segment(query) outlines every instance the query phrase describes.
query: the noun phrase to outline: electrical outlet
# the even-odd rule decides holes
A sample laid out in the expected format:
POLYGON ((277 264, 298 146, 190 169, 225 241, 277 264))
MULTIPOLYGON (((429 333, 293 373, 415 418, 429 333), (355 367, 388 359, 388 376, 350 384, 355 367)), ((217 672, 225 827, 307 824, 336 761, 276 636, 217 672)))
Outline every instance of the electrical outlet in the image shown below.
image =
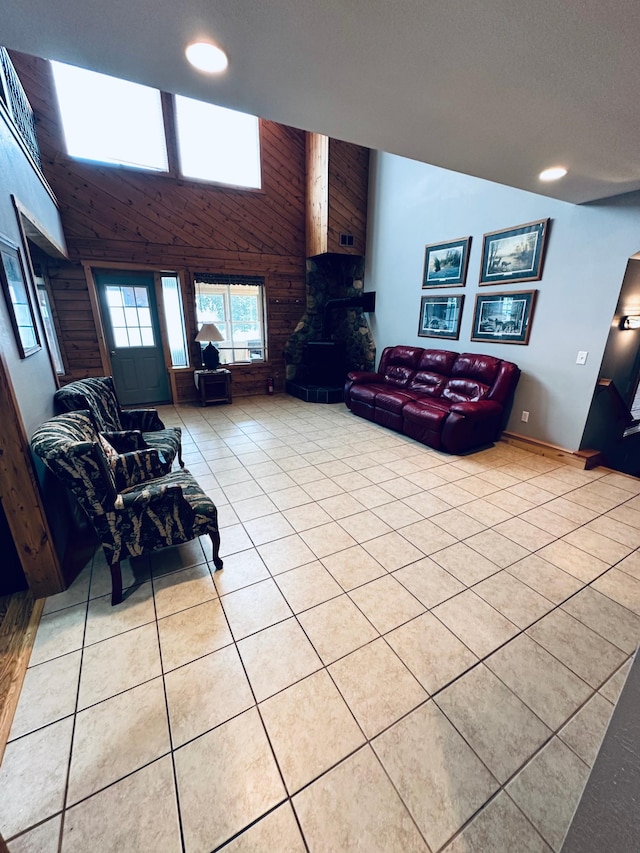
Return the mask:
POLYGON ((588 353, 587 351, 579 351, 576 360, 576 364, 582 365, 586 364, 588 353))
POLYGON ((531 414, 527 411, 523 410, 521 414, 521 421, 525 423, 529 422, 529 414, 531 414))

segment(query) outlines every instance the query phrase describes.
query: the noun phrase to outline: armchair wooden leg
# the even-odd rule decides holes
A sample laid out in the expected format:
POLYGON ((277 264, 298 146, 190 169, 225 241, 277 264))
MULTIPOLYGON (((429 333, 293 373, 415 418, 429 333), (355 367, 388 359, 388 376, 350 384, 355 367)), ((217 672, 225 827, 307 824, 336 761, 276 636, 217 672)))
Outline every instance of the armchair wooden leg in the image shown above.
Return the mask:
POLYGON ((112 597, 111 602, 112 606, 119 604, 122 600, 122 578, 120 562, 116 562, 110 566, 111 573, 112 585, 112 597))
POLYGON ((213 550, 213 561, 216 569, 219 570, 223 568, 223 562, 219 555, 220 539, 220 535, 218 531, 209 534, 212 542, 213 550))

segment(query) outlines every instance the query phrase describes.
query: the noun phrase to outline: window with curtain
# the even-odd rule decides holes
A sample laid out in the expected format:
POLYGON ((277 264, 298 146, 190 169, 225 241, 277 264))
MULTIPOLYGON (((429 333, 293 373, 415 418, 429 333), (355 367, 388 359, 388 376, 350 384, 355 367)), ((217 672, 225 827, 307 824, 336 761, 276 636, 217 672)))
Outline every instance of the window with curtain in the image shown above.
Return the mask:
POLYGON ((266 360, 266 336, 264 318, 264 279, 259 277, 235 277, 202 273, 197 273, 194 277, 196 308, 196 317, 199 330, 204 323, 214 323, 223 336, 223 340, 216 345, 220 353, 220 360, 222 364, 259 361, 266 360))

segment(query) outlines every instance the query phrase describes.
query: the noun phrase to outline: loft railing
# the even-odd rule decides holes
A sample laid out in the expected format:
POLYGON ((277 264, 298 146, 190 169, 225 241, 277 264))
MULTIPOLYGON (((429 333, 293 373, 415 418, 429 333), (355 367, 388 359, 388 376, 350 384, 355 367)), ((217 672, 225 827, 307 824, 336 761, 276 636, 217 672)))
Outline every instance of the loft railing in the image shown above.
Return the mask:
POLYGON ((15 70, 8 53, 4 47, 0 47, 0 96, 8 113, 11 118, 20 137, 39 170, 42 171, 42 163, 37 139, 35 122, 33 111, 15 70))

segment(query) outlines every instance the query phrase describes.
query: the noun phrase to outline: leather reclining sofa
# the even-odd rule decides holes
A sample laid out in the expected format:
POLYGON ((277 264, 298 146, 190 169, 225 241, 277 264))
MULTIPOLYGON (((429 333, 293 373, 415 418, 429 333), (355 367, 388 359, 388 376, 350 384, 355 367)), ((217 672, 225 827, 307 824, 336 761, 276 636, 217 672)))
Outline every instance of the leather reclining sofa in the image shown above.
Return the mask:
POLYGON ((395 430, 435 449, 441 449, 453 454, 460 454, 490 444, 498 438, 506 422, 520 372, 516 364, 492 356, 406 346, 393 346, 383 351, 377 372, 356 371, 348 374, 344 397, 346 405, 354 414, 395 430))

